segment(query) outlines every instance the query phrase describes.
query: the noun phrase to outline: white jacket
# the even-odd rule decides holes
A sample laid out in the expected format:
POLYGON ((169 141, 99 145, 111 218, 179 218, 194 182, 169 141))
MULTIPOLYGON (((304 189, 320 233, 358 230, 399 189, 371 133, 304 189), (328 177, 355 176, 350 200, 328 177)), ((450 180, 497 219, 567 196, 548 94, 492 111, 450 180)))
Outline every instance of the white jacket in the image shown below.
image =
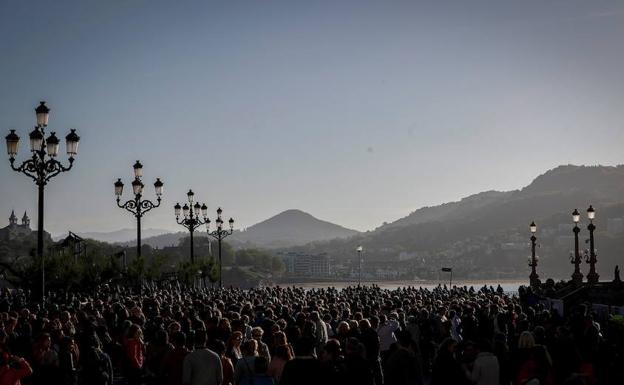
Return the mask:
POLYGON ((378 327, 377 332, 379 336, 380 340, 380 351, 386 351, 390 349, 391 345, 397 341, 394 333, 399 329, 400 325, 398 321, 393 319, 389 319, 388 321, 378 327))
POLYGON ((496 356, 489 352, 482 352, 478 354, 473 366, 472 371, 467 373, 469 378, 474 385, 500 385, 499 382, 500 379, 499 374, 499 364, 496 356))

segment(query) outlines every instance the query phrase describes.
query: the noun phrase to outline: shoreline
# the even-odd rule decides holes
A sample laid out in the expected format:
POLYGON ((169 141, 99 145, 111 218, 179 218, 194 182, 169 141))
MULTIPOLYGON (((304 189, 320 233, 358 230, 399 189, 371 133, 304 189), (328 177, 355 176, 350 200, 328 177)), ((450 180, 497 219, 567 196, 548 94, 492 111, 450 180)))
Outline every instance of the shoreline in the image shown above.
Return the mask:
MULTIPOLYGON (((380 281, 362 280, 361 285, 375 285, 381 287, 406 287, 410 286, 415 287, 434 287, 440 285, 448 285, 450 280, 402 280, 380 281)), ((282 286, 286 287, 291 286, 310 288, 345 287, 358 285, 358 281, 348 280, 343 281, 329 280, 325 281, 319 280, 302 281, 302 280, 288 282, 283 282, 275 283, 276 286, 282 286)), ((495 287, 500 284, 502 286, 515 286, 528 285, 528 280, 516 279, 501 279, 495 280, 489 279, 485 280, 471 279, 466 280, 457 280, 452 282, 453 286, 466 286, 481 287, 485 285, 495 287)))

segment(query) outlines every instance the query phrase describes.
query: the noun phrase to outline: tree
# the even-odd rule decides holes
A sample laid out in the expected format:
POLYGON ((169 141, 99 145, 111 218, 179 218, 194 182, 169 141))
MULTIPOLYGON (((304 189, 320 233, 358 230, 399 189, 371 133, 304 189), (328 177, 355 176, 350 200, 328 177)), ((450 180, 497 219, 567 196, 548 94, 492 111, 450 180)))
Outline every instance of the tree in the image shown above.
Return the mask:
POLYGON ((248 266, 253 264, 254 262, 255 255, 256 250, 250 249, 241 249, 243 250, 238 250, 235 254, 235 261, 236 265, 241 266, 248 266))

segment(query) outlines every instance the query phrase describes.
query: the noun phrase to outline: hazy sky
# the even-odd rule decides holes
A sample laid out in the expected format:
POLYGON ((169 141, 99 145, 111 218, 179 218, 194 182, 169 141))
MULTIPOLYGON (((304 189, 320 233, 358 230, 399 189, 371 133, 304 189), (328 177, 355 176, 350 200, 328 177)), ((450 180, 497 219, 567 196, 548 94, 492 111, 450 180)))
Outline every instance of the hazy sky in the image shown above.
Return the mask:
MULTIPOLYGON (((244 228, 288 208, 298 208, 326 220, 363 231, 403 216, 424 205, 435 205, 488 189, 507 190, 520 188, 548 169, 561 164, 624 164, 624 2, 619 0, 493 1, 338 1, 153 1, 53 1, 0 0, 0 133, 16 128, 22 138, 19 162, 28 155, 27 134, 35 123, 33 108, 44 99, 52 109, 49 130, 65 135, 70 127, 77 128, 82 139, 74 170, 53 179, 46 191, 46 229, 54 233, 95 230, 105 231, 134 226, 133 217, 115 206, 112 183, 122 176, 128 200, 134 160, 142 160, 148 197, 153 197, 153 181, 160 176, 166 185, 163 205, 146 216, 143 226, 181 230, 173 221, 173 204, 184 199, 189 188, 213 210, 219 205, 244 228)), ((0 226, 13 208, 21 215, 26 208, 36 222, 36 188, 29 178, 11 171, 7 160, 0 162, 0 226)))

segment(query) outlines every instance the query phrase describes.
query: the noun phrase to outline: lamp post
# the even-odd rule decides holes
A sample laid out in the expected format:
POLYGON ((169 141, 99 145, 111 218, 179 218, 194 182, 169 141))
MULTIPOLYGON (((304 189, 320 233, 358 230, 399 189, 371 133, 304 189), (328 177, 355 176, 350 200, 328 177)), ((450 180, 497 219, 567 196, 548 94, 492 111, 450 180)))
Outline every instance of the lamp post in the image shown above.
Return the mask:
POLYGON ((204 204, 194 203, 194 194, 191 189, 187 194, 188 204, 185 204, 182 208, 178 202, 174 207, 176 222, 189 230, 190 234, 190 257, 191 263, 194 263, 194 237, 193 239, 194 231, 200 226, 207 223, 207 206, 204 204), (180 216, 181 210, 183 213, 183 217, 180 221, 180 216), (203 217, 203 221, 200 217, 200 212, 203 217))
POLYGON ((572 275, 572 282, 575 284, 581 284, 583 279, 583 275, 580 271, 580 265, 582 261, 579 251, 579 240, 578 236, 580 231, 578 224, 580 220, 580 214, 576 208, 572 214, 574 225, 573 229, 574 237, 574 254, 571 259, 571 263, 574 264, 574 271, 572 275))
POLYGON ((206 223, 207 231, 208 235, 212 237, 218 241, 218 251, 219 273, 219 287, 223 289, 222 278, 222 240, 233 233, 234 221, 231 217, 228 222, 230 229, 226 230, 223 229, 222 210, 221 208, 217 208, 217 219, 215 220, 216 226, 216 230, 210 232, 210 220, 206 217, 206 223))
POLYGON ((532 235, 530 239, 531 241, 531 256, 529 257, 529 261, 528 265, 531 267, 530 282, 530 287, 537 287, 540 283, 539 277, 536 271, 538 261, 538 257, 536 255, 536 241, 537 239, 535 235, 537 228, 536 223, 532 222, 529 227, 532 235))
POLYGON ((55 159, 59 154, 60 140, 53 131, 45 139, 45 129, 47 128, 50 110, 42 100, 39 106, 35 108, 37 125, 29 135, 31 157, 18 166, 15 166, 15 157, 18 151, 20 137, 12 129, 5 138, 11 167, 14 171, 22 173, 31 178, 38 187, 38 219, 37 242, 37 255, 40 260, 41 266, 42 301, 45 301, 45 263, 43 255, 44 211, 44 190, 47 183, 54 177, 63 172, 67 172, 72 168, 80 138, 72 128, 66 138, 66 149, 69 165, 65 166, 55 159))
POLYGON ((157 198, 157 202, 156 204, 149 200, 144 199, 142 200, 144 185, 141 180, 143 165, 137 160, 133 166, 135 178, 131 184, 133 189, 134 199, 130 199, 121 205, 120 201, 124 185, 119 178, 114 184, 117 205, 133 214, 137 221, 137 257, 141 257, 141 219, 146 213, 154 208, 159 207, 161 202, 161 198, 163 191, 163 183, 158 177, 154 185, 155 191, 157 198))
POLYGON ((452 283, 453 271, 451 267, 444 267, 440 269, 442 270, 441 271, 450 273, 449 286, 449 290, 453 289, 452 288, 452 283))
POLYGON ((358 286, 362 285, 361 284, 362 274, 362 254, 363 248, 361 245, 356 248, 356 250, 358 255, 359 265, 359 273, 358 286))
POLYGON ((590 264, 590 270, 587 276, 587 280, 589 284, 596 284, 599 280, 599 276, 595 270, 595 266, 597 262, 597 256, 595 252, 594 241, 594 231, 596 228, 592 221, 595 219, 595 211, 591 204, 587 211, 587 215, 590 222, 587 228, 588 228, 590 235, 589 241, 590 245, 590 251, 589 258, 585 261, 590 264))

